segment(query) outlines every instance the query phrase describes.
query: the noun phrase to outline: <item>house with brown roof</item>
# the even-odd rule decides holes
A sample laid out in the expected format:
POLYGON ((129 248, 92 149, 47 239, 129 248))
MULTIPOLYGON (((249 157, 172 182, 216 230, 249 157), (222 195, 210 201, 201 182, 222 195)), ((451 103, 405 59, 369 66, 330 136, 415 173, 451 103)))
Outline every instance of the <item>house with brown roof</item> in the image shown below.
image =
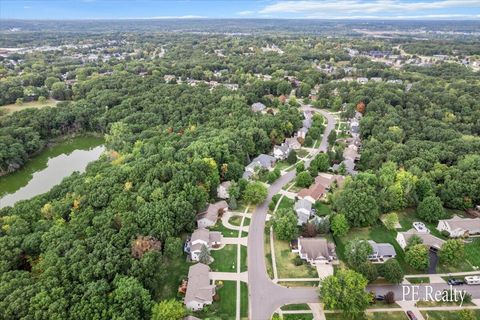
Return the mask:
POLYGON ((398 232, 396 240, 404 250, 407 246, 409 239, 414 236, 418 236, 422 241, 422 243, 430 248, 437 250, 439 250, 445 242, 445 241, 437 237, 430 234, 431 233, 420 232, 413 228, 405 232, 398 232))
POLYGON ((202 246, 206 246, 209 249, 220 246, 222 242, 223 237, 221 232, 210 231, 207 229, 196 229, 193 233, 189 242, 189 248, 190 256, 192 261, 199 261, 199 257, 201 250, 202 246))
POLYGON ((327 264, 337 259, 335 251, 335 246, 333 243, 329 243, 326 238, 308 238, 300 237, 297 241, 297 249, 291 251, 299 253, 300 258, 305 260, 311 264, 327 264))
POLYGON ((477 234, 480 234, 480 218, 463 218, 456 215, 453 218, 449 219, 440 220, 437 226, 437 230, 442 231, 447 231, 452 238, 459 237, 466 237, 477 234))
POLYGON ((304 199, 314 203, 318 200, 322 198, 326 195, 335 182, 338 187, 342 185, 345 177, 340 175, 334 175, 326 173, 320 173, 315 179, 314 183, 308 188, 304 188, 298 192, 298 196, 300 199, 304 199))
POLYGON ((210 305, 213 301, 213 297, 215 294, 215 286, 212 282, 209 275, 210 271, 209 266, 201 263, 197 263, 189 268, 187 289, 185 295, 184 302, 186 306, 189 310, 195 311, 203 309, 205 305, 210 305))
POLYGON ((197 224, 198 228, 207 228, 215 225, 220 215, 228 209, 228 205, 226 201, 220 201, 213 204, 208 204, 207 209, 197 215, 197 224))

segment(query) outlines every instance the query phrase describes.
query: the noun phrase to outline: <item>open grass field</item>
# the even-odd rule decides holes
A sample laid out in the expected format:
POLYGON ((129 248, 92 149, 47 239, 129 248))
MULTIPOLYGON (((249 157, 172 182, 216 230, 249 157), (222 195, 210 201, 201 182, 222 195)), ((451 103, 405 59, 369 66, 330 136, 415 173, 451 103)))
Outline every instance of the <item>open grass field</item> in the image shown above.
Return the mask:
POLYGON ((0 106, 0 116, 3 115, 8 115, 12 113, 30 108, 34 108, 38 109, 46 107, 55 107, 58 102, 52 99, 48 99, 45 103, 40 103, 37 101, 26 102, 20 105, 14 104, 16 103, 2 106, 0 106))
POLYGON ((297 254, 293 253, 292 252, 288 242, 286 241, 279 240, 274 237, 274 244, 276 263, 278 275, 279 278, 317 278, 318 276, 316 269, 305 263, 297 267, 293 262, 297 254))
POLYGON ((206 319, 210 318, 230 320, 235 319, 236 309, 236 281, 223 281, 223 288, 217 289, 217 293, 219 297, 219 300, 214 302, 211 306, 209 306, 198 312, 194 312, 194 315, 202 319, 206 319))
MULTIPOLYGON (((422 315, 427 319, 432 320, 462 320, 461 316, 460 311, 421 311, 422 315)), ((480 319, 480 310, 472 310, 474 314, 474 318, 476 319, 480 319)))
POLYGON ((211 271, 222 272, 236 272, 237 264, 237 245, 225 245, 222 249, 218 250, 211 250, 211 257, 215 259, 210 265, 211 271))

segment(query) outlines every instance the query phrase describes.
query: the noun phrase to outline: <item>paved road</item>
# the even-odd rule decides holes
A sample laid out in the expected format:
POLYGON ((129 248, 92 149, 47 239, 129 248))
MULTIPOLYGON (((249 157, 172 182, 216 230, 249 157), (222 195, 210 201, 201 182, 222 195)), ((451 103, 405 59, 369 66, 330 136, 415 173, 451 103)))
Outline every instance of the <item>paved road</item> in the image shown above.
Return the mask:
MULTIPOLYGON (((287 288, 273 283, 266 271, 264 245, 264 230, 268 207, 272 197, 282 189, 282 187, 295 178, 295 171, 291 171, 282 176, 269 187, 267 200, 258 206, 253 214, 252 220, 249 228, 248 245, 248 275, 249 297, 249 320, 265 320, 270 319, 273 313, 280 307, 286 304, 309 303, 314 303, 318 302, 318 288, 287 288)), ((328 121, 319 149, 313 153, 315 154, 321 151, 326 151, 328 147, 328 136, 330 132, 335 126, 335 119, 329 113, 324 111, 302 106, 302 110, 311 110, 322 113, 328 121)), ((306 166, 310 165, 308 160, 306 166)))

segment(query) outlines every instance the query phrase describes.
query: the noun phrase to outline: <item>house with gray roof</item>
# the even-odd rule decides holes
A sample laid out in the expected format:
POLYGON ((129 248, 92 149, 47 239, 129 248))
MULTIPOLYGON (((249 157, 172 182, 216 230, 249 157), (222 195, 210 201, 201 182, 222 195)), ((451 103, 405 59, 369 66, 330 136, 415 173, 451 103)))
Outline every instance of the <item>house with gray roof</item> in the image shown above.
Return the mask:
POLYGON ((275 145, 273 151, 273 155, 276 159, 281 160, 283 160, 287 158, 291 150, 289 146, 287 144, 283 143, 280 145, 275 145))
POLYGON ((226 201, 220 201, 213 204, 208 204, 207 209, 201 213, 197 214, 197 224, 198 228, 207 228, 215 225, 218 219, 220 214, 221 214, 228 209, 228 205, 226 201))
POLYGON ((286 138, 285 140, 285 144, 289 146, 289 148, 293 150, 297 150, 301 148, 301 144, 300 143, 296 137, 292 137, 290 138, 286 138))
POLYGON ((402 249, 406 249, 409 239, 413 236, 418 236, 422 240, 423 244, 430 248, 437 250, 441 249, 441 248, 445 241, 439 238, 428 233, 420 232, 413 228, 405 232, 398 232, 397 235, 396 240, 402 248, 402 249))
POLYGON ((214 232, 207 229, 201 228, 203 229, 198 229, 193 232, 189 244, 190 252, 190 256, 192 261, 199 261, 199 257, 201 250, 202 246, 206 246, 209 249, 220 246, 222 242, 223 237, 221 232, 214 232))
POLYGON ((215 286, 212 282, 209 275, 210 271, 209 266, 201 263, 197 263, 189 268, 187 289, 185 295, 184 302, 186 306, 189 310, 196 311, 203 309, 205 305, 210 305, 213 301, 213 297, 215 294, 215 286))
POLYGON ((454 238, 459 237, 467 237, 473 235, 480 234, 480 218, 462 218, 456 215, 450 219, 443 219, 438 221, 437 230, 441 231, 447 231, 450 237, 454 238))
POLYGON ((272 156, 264 154, 260 154, 260 155, 253 159, 250 164, 249 164, 245 167, 245 171, 242 177, 246 179, 249 179, 255 172, 255 170, 259 169, 263 169, 268 170, 272 169, 275 164, 276 160, 276 158, 272 156))
POLYGON ((297 215, 297 225, 302 226, 300 225, 306 224, 309 220, 312 214, 312 203, 309 201, 305 199, 300 199, 295 203, 294 208, 295 211, 297 215))
POLYGON ((373 251, 371 255, 368 256, 368 260, 374 262, 382 263, 388 260, 388 259, 395 258, 396 256, 396 252, 393 246, 389 243, 376 243, 375 241, 369 240, 368 242, 371 246, 373 251))
POLYGON ((299 253, 300 258, 305 260, 313 265, 318 264, 327 264, 337 259, 335 251, 335 246, 333 243, 329 243, 326 238, 309 238, 300 237, 298 240, 298 248, 292 251, 299 253))
POLYGON ((251 104, 251 110, 254 112, 260 112, 264 111, 266 107, 263 103, 258 102, 251 104))

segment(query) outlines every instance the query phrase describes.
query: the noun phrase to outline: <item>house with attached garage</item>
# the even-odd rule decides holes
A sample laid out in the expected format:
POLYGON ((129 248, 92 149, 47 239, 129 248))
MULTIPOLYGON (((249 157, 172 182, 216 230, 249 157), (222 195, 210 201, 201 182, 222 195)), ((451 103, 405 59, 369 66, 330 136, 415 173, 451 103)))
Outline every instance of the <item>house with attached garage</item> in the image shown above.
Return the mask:
POLYGON ((431 233, 420 232, 413 228, 405 232, 398 232, 397 235, 396 240, 404 250, 407 246, 409 239, 414 236, 418 236, 422 241, 423 244, 430 248, 434 250, 439 250, 445 242, 445 241, 437 237, 430 234, 431 233))
POLYGON ((285 139, 285 143, 289 148, 293 150, 297 150, 301 148, 301 144, 300 143, 296 137, 290 137, 292 138, 287 138, 285 139))
POLYGON ((303 259, 313 265, 316 264, 327 264, 337 259, 335 251, 335 246, 333 243, 329 243, 326 238, 307 238, 301 237, 297 239, 297 247, 293 248, 292 252, 298 253, 301 259, 303 259))
POLYGON ((189 246, 190 256, 192 261, 199 261, 199 257, 201 250, 202 246, 206 246, 209 249, 217 247, 221 245, 223 237, 221 232, 214 232, 207 229, 196 229, 193 233, 189 242, 189 246))
POLYGON ((295 203, 294 208, 295 211, 297 215, 297 224, 300 226, 307 223, 312 215, 312 203, 309 201, 304 199, 300 199, 295 203))
POLYGON ((184 302, 187 309, 194 311, 202 310, 206 305, 211 305, 213 301, 213 296, 215 295, 216 289, 209 276, 210 270, 209 266, 201 263, 197 263, 189 268, 187 288, 186 293, 184 298, 184 302))
POLYGON ((298 192, 298 196, 300 199, 304 199, 309 201, 313 204, 318 200, 324 197, 332 187, 335 183, 338 187, 342 185, 345 177, 340 175, 334 175, 326 173, 320 173, 315 179, 314 183, 308 188, 303 189, 298 192))
POLYGON ((480 218, 462 218, 456 215, 450 219, 440 220, 437 226, 437 230, 441 231, 447 231, 452 238, 459 237, 467 237, 473 235, 480 234, 480 218))
POLYGON ((255 172, 255 170, 259 169, 263 169, 268 170, 272 169, 276 162, 276 158, 272 156, 264 154, 260 154, 260 155, 253 159, 250 164, 248 164, 245 168, 245 170, 242 177, 245 179, 249 179, 255 172))
POLYGON ((273 153, 274 157, 279 160, 283 160, 287 158, 291 150, 287 143, 281 143, 283 144, 274 146, 273 153))
POLYGON ((372 254, 368 256, 368 260, 374 262, 382 263, 392 258, 396 258, 396 252, 392 244, 386 243, 377 243, 374 241, 370 240, 367 242, 371 245, 372 249, 372 254))
POLYGON ((223 181, 217 188, 217 197, 221 199, 227 199, 229 198, 229 194, 228 191, 232 183, 230 182, 232 181, 223 181))
POLYGON ((197 214, 197 224, 198 228, 207 228, 215 225, 220 215, 224 213, 228 208, 228 205, 226 201, 220 201, 213 204, 208 204, 207 209, 201 213, 197 214))

